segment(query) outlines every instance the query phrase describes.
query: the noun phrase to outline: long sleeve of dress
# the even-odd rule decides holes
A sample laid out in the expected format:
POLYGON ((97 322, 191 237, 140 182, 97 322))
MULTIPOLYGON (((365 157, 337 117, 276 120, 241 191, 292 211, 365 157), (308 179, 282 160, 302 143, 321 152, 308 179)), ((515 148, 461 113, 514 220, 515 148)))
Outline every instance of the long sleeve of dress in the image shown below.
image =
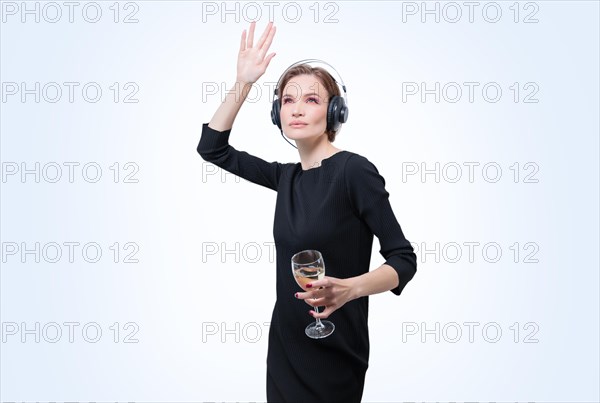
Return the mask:
POLYGON ((394 214, 389 201, 389 194, 385 188, 385 181, 373 163, 363 156, 356 154, 348 159, 345 170, 345 176, 346 186, 351 205, 354 211, 378 239, 381 247, 380 254, 386 259, 385 263, 396 270, 399 280, 399 285, 390 291, 399 296, 407 283, 412 279, 416 272, 417 266, 416 256, 413 247, 405 237, 401 228, 394 214))
POLYGON ((224 131, 217 131, 208 126, 208 123, 204 123, 202 127, 202 132, 197 151, 205 161, 208 161, 225 170, 251 182, 268 188, 277 191, 280 176, 283 169, 283 164, 276 162, 268 162, 258 157, 252 155, 244 151, 237 150, 229 144, 229 137, 232 129, 224 131))

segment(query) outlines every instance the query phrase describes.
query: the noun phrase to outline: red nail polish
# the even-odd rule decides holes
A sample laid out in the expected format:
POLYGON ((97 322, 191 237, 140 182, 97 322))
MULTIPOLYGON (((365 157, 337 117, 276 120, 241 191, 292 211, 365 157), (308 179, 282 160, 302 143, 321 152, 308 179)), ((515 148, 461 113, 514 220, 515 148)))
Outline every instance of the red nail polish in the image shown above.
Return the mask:
POLYGON ((298 293, 295 293, 295 297, 298 298, 298 293))
POLYGON ((307 284, 306 286, 307 288, 311 288, 312 286, 312 284, 307 284))

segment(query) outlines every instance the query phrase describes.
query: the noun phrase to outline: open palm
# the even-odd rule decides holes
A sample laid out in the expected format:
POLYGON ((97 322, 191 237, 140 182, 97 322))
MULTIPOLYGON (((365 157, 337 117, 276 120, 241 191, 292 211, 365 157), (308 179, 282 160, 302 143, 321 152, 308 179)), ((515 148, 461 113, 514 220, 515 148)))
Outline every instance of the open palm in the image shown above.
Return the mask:
POLYGON ((246 40, 246 30, 243 31, 241 41, 238 57, 237 68, 237 80, 241 82, 250 83, 256 82, 265 72, 271 60, 275 55, 274 51, 265 58, 265 56, 272 42, 276 29, 273 25, 273 22, 269 22, 257 44, 253 46, 254 33, 256 22, 251 22, 248 38, 246 40))

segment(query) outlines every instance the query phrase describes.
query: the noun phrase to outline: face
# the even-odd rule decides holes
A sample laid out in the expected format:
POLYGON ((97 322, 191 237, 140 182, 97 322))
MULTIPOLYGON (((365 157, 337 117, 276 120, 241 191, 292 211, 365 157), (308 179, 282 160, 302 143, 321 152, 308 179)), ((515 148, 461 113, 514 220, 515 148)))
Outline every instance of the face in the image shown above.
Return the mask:
POLYGON ((326 129, 326 121, 329 95, 322 84, 315 75, 297 75, 289 80, 282 93, 281 104, 281 115, 282 129, 287 137, 291 139, 298 140, 309 138, 315 138, 324 134, 326 129), (295 120, 304 124, 294 125, 295 120))

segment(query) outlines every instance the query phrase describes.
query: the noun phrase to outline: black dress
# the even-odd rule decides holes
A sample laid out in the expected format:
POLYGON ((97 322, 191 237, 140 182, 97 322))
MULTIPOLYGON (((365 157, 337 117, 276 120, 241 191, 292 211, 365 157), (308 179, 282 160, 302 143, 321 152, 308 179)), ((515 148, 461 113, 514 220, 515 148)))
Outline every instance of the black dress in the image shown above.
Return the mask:
POLYGON ((301 290, 293 278, 290 260, 294 253, 307 249, 318 249, 324 257, 327 276, 341 278, 353 277, 369 272, 373 235, 378 237, 385 262, 396 270, 400 285, 391 291, 398 296, 416 272, 416 256, 410 243, 404 236, 390 205, 384 179, 373 164, 361 155, 343 150, 323 160, 319 167, 303 170, 300 163, 269 162, 232 147, 228 141, 231 130, 215 131, 205 123, 197 150, 204 159, 227 171, 256 184, 277 191, 273 233, 276 250, 276 300, 270 325, 267 361, 267 401, 272 402, 361 402, 369 355, 368 310, 368 297, 361 297, 345 304, 327 318, 335 324, 334 334, 322 339, 311 339, 305 335, 304 328, 314 319, 307 313, 312 307, 293 296, 301 290))

